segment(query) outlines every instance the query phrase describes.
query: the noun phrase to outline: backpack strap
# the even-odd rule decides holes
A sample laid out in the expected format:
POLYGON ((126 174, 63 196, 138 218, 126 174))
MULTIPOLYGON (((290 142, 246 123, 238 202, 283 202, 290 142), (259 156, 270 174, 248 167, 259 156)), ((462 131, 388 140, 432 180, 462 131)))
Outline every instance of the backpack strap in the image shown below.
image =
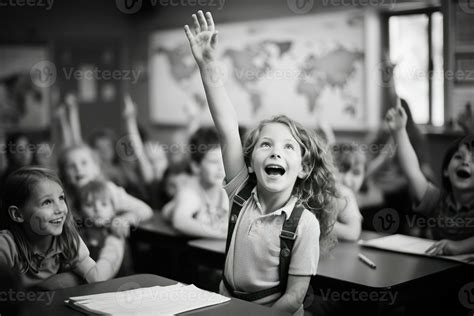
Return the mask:
POLYGON ((228 282, 223 274, 223 282, 226 288, 233 297, 249 301, 254 301, 268 296, 277 293, 286 291, 289 267, 291 260, 292 250, 297 236, 296 232, 300 218, 304 210, 304 208, 300 206, 295 206, 290 217, 284 221, 280 235, 280 245, 279 268, 279 284, 271 288, 251 293, 248 293, 234 290, 228 282))
POLYGON ((253 189, 256 185, 256 181, 252 178, 249 179, 245 184, 243 188, 233 197, 230 215, 229 218, 227 240, 226 238, 225 258, 227 258, 228 248, 229 250, 231 240, 233 235, 234 228, 241 210, 244 204, 249 198, 253 189))

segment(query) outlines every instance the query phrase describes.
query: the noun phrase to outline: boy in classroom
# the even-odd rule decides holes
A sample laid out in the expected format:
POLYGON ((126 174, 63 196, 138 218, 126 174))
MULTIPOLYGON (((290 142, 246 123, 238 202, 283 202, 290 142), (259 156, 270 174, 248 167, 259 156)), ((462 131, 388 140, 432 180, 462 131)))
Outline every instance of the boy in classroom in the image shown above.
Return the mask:
POLYGON ((182 233, 190 236, 208 238, 218 238, 222 239, 226 238, 227 232, 227 222, 229 214, 229 201, 223 187, 223 182, 225 174, 222 159, 221 149, 218 136, 214 129, 202 127, 196 131, 189 141, 190 160, 190 164, 193 177, 187 181, 185 185, 177 188, 175 197, 164 208, 164 215, 170 218, 172 225, 182 233))
POLYGON ((335 216, 332 203, 337 193, 330 155, 326 152, 324 142, 313 132, 283 115, 262 121, 247 137, 243 146, 239 134, 237 115, 224 87, 222 73, 217 62, 217 34, 211 14, 200 11, 192 16, 193 22, 192 29, 186 25, 185 32, 190 44, 192 53, 199 68, 211 114, 219 134, 225 171, 227 193, 232 204, 226 248, 226 260, 220 292, 225 295, 250 301, 297 315, 304 315, 303 302, 312 275, 316 275, 320 249, 318 244, 330 235, 335 216))
POLYGON ((397 145, 397 155, 402 169, 408 179, 410 189, 413 193, 415 205, 414 212, 426 217, 435 218, 438 224, 430 228, 429 237, 438 241, 425 251, 428 255, 457 255, 474 253, 474 226, 469 224, 474 220, 474 163, 473 159, 474 141, 474 135, 470 134, 454 142, 447 151, 442 163, 442 184, 440 188, 429 182, 421 170, 419 161, 406 131, 407 115, 399 102, 396 107, 392 108, 387 112, 386 121, 391 131, 397 145))

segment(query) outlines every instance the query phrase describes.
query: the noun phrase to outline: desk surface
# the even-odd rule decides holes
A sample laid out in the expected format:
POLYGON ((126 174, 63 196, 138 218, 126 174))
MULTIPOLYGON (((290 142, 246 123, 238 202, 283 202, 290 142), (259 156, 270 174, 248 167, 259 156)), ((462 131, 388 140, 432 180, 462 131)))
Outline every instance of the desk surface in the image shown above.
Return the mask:
MULTIPOLYGON (((150 274, 140 274, 96 283, 88 284, 76 287, 58 290, 49 292, 53 298, 51 304, 46 304, 42 302, 31 303, 22 311, 22 315, 83 315, 83 314, 65 305, 64 301, 72 296, 88 295, 100 293, 122 291, 142 287, 147 287, 159 285, 169 285, 176 284, 176 281, 150 274)), ((183 315, 247 315, 245 316, 254 315, 258 316, 271 315, 288 315, 288 314, 255 304, 232 298, 229 302, 181 314, 183 315)))
MULTIPOLYGON (((392 288, 406 285, 406 283, 461 266, 463 264, 456 262, 442 259, 411 255, 363 247, 354 242, 340 242, 330 253, 320 259, 318 267, 318 274, 316 278, 321 277, 337 281, 341 281, 360 286, 374 288, 392 288), (358 253, 362 253, 371 259, 377 265, 377 269, 372 269, 358 259, 358 253)), ((199 239, 188 242, 190 246, 201 250, 224 254, 225 248, 225 241, 221 240, 203 239, 199 239)), ((363 231, 361 239, 370 240, 381 236, 381 234, 363 231)))
POLYGON ((152 218, 138 225, 139 229, 168 236, 177 236, 175 237, 184 236, 180 232, 173 228, 169 222, 165 220, 161 213, 162 212, 155 211, 152 218))

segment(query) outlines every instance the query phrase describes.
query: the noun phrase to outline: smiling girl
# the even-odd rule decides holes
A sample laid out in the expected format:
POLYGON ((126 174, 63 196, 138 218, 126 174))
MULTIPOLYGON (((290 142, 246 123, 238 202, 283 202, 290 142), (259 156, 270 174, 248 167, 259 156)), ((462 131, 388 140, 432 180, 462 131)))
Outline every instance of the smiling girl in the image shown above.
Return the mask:
POLYGON ((29 167, 20 169, 11 174, 7 179, 5 188, 1 195, 3 198, 0 213, 0 265, 17 275, 21 282, 22 287, 37 286, 63 272, 72 272, 89 282, 106 280, 110 278, 117 272, 120 265, 121 259, 114 254, 96 262, 91 259, 87 248, 77 232, 72 216, 68 209, 65 195, 60 181, 54 173, 46 169, 29 167))
POLYGON ((232 205, 227 241, 228 245, 223 282, 220 287, 221 293, 262 304, 291 313, 303 314, 303 301, 312 275, 316 274, 319 256, 319 241, 327 237, 332 228, 333 221, 331 204, 336 193, 335 182, 325 145, 315 134, 287 117, 281 116, 262 121, 247 137, 243 147, 239 135, 237 116, 222 83, 222 73, 216 63, 216 52, 217 34, 211 14, 200 11, 193 17, 193 31, 185 25, 185 31, 191 46, 191 50, 200 70, 210 110, 220 137, 225 173, 227 183, 225 187, 232 205), (242 197, 242 190, 252 190, 247 199, 242 197), (281 230, 291 224, 295 232, 281 230), (234 213, 234 205, 240 205, 240 212, 234 213))
POLYGON ((397 152, 403 171, 408 178, 411 191, 413 192, 416 204, 414 211, 428 217, 436 218, 436 225, 430 228, 431 237, 439 241, 433 244, 426 252, 432 255, 456 255, 470 253, 474 253, 474 201, 474 186, 473 133, 453 143, 445 155, 442 165, 442 186, 440 190, 427 180, 421 170, 420 165, 405 128, 407 120, 407 115, 402 107, 398 105, 387 112, 386 120, 398 147, 397 152))

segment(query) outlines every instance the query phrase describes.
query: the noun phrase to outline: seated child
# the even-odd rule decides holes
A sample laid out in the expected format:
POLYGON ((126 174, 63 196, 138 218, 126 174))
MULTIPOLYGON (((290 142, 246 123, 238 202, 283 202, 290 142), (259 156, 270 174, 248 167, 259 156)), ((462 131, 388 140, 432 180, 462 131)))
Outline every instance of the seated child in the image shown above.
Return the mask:
POLYGON ((452 144, 446 153, 442 163, 442 184, 440 188, 429 182, 421 170, 419 161, 406 131, 407 114, 400 104, 386 112, 386 121, 391 131, 397 145, 397 155, 403 171, 408 178, 408 182, 416 203, 415 212, 424 216, 436 219, 435 224, 430 228, 429 237, 440 241, 433 244, 426 252, 432 255, 456 255, 474 253, 474 226, 469 224, 474 220, 474 175, 473 146, 474 134, 470 134, 452 144))
POLYGON ((128 274, 132 273, 131 257, 124 237, 128 234, 129 228, 129 223, 118 219, 115 205, 113 203, 112 194, 107 183, 108 182, 95 180, 90 182, 81 189, 80 200, 80 230, 84 241, 90 252, 92 259, 96 260, 108 256, 114 252, 124 257, 119 275, 128 274))
MULTIPOLYGON (((60 156, 58 165, 61 175, 64 179, 66 189, 69 194, 75 208, 79 209, 79 201, 82 188, 90 182, 96 180, 102 180, 103 176, 99 167, 99 160, 95 152, 86 145, 80 144, 65 149, 60 156)), ((144 202, 130 195, 122 188, 107 180, 108 190, 111 192, 112 200, 116 210, 120 215, 116 216, 131 226, 136 226, 142 221, 149 219, 153 213, 151 208, 144 202)), ((121 225, 118 229, 122 230, 122 235, 128 235, 126 225, 121 225)))
POLYGON ((358 149, 356 145, 348 144, 338 144, 333 146, 333 154, 337 171, 337 186, 340 196, 336 201, 336 206, 338 211, 337 220, 334 226, 334 230, 339 240, 356 240, 360 237, 362 224, 362 216, 359 210, 355 194, 360 191, 364 178, 366 159, 362 152, 358 149))
MULTIPOLYGON (((27 288, 38 286, 49 282, 49 289, 72 285, 63 282, 67 277, 69 271, 90 282, 102 281, 112 278, 118 270, 122 259, 119 253, 114 253, 109 256, 101 258, 96 262, 91 258, 88 250, 78 233, 71 213, 67 205, 61 182, 53 172, 44 168, 26 167, 13 172, 6 180, 0 214, 0 266, 11 271, 19 279, 20 287, 27 288)), ((119 243, 118 239, 114 242, 119 243)))
POLYGON ((215 130, 210 128, 201 128, 191 137, 189 146, 191 153, 191 168, 194 176, 183 186, 177 187, 176 195, 169 205, 165 206, 166 212, 171 219, 172 225, 178 230, 187 235, 198 237, 217 238, 226 238, 227 230, 227 223, 229 211, 229 201, 223 188, 224 170, 218 136, 215 130))
POLYGON ((166 202, 162 210, 162 214, 166 219, 171 221, 171 217, 174 207, 174 203, 169 203, 176 195, 178 189, 187 185, 188 181, 192 179, 192 177, 189 165, 186 161, 183 161, 171 164, 170 164, 164 173, 163 178, 161 185, 163 186, 162 191, 162 200, 166 202))

